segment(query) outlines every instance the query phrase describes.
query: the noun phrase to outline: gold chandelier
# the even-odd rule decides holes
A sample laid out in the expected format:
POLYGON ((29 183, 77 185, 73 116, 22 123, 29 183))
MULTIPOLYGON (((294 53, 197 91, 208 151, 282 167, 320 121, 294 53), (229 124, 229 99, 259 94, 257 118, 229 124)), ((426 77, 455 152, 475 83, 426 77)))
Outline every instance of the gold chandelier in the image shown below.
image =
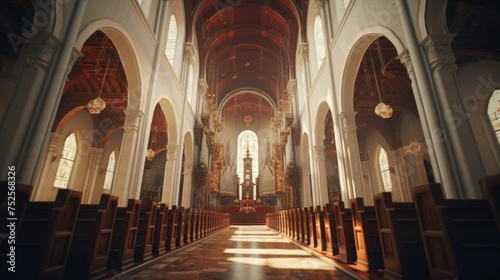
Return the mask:
POLYGON ((377 77, 375 70, 375 66, 371 54, 370 55, 372 65, 375 82, 376 87, 379 99, 379 103, 376 106, 374 110, 376 115, 377 115, 382 118, 386 119, 391 117, 393 112, 393 110, 391 106, 387 104, 386 104, 382 101, 377 77))

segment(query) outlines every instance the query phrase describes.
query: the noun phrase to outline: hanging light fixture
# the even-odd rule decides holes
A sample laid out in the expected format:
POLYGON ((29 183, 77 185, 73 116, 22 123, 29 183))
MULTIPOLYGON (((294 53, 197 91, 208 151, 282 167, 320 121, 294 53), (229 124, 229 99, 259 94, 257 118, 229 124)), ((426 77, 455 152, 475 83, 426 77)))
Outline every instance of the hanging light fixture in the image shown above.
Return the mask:
POLYGON ((90 102, 86 105, 90 113, 95 115, 99 114, 104 110, 106 106, 105 102, 101 97, 102 90, 105 82, 107 73, 109 66, 109 59, 108 61, 101 86, 98 97, 89 101, 90 102))
POLYGON ((152 138, 151 141, 150 146, 147 151, 146 158, 150 161, 152 161, 155 155, 155 153, 153 149, 152 148, 153 139, 155 143, 156 141, 156 129, 154 129, 153 132, 154 133, 152 138))
POLYGON ((375 82, 377 91, 379 98, 379 102, 375 108, 375 114, 382 118, 386 119, 391 117, 393 112, 393 111, 392 107, 387 104, 383 103, 382 101, 376 74, 373 59, 371 53, 370 54, 370 55, 372 66, 375 82))

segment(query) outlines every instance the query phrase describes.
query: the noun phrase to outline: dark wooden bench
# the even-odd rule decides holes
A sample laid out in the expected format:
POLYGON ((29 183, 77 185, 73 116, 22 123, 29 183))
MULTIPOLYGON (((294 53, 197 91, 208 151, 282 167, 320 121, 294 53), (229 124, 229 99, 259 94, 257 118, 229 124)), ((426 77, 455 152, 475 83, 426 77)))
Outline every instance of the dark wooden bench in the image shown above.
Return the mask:
POLYGON ((158 209, 157 202, 153 201, 145 205, 142 205, 140 210, 136 241, 134 252, 134 262, 145 262, 149 260, 153 257, 152 248, 153 250, 154 234, 156 218, 156 213, 158 209))
POLYGON ((321 206, 316 206, 315 212, 316 232, 318 247, 321 251, 326 251, 327 249, 327 240, 325 227, 325 223, 324 212, 321 206))
POLYGON ((432 279, 492 279, 498 277, 498 262, 500 254, 500 237, 492 211, 487 200, 477 199, 473 200, 451 199, 445 199, 440 184, 429 184, 411 188, 416 207, 422 236, 425 247, 430 275, 432 279))
POLYGON ((305 208, 306 212, 306 214, 308 217, 308 226, 309 230, 308 231, 310 234, 310 241, 308 245, 313 248, 315 248, 318 246, 318 242, 316 228, 316 223, 315 216, 314 207, 307 207, 309 208, 305 208))
POLYGON ((373 206, 365 206, 362 198, 354 198, 350 200, 352 217, 353 228, 356 245, 357 266, 366 271, 376 271, 384 268, 383 256, 380 242, 380 238, 376 216, 375 207, 373 206))
POLYGON ((328 252, 329 253, 333 255, 339 255, 338 242, 336 227, 336 223, 335 218, 334 209, 332 204, 325 204, 324 209, 326 233, 328 241, 327 244, 328 244, 327 248, 328 252))
POLYGON ((487 199, 489 202, 494 216, 497 223, 497 227, 500 233, 500 175, 492 175, 494 176, 489 176, 483 179, 481 183, 482 183, 487 199))
POLYGON ((182 246, 184 233, 185 223, 185 208, 182 206, 180 206, 178 211, 176 224, 175 239, 175 244, 176 248, 178 248, 182 246))
MULTIPOLYGON (((0 220, 8 223, 4 226, 0 227, 0 253, 3 257, 10 253, 10 246, 13 241, 8 242, 10 237, 13 240, 19 233, 24 215, 27 208, 33 187, 29 185, 20 184, 12 180, 9 185, 8 181, 2 181, 0 184, 0 220), (11 221, 14 223, 15 227, 6 227, 11 221)), ((7 262, 3 262, 0 266, 1 271, 0 274, 0 278, 4 279, 8 276, 2 277, 5 273, 13 273, 11 272, 7 272, 7 267, 10 267, 7 262)))
POLYGON ((166 241, 165 248, 168 252, 169 251, 173 250, 175 247, 175 239, 178 215, 178 207, 174 205, 171 209, 168 210, 167 230, 166 231, 166 241))
POLYGON ((81 192, 65 189, 59 189, 55 201, 47 202, 29 202, 24 216, 19 234, 16 237, 16 272, 15 277, 22 279, 63 279, 64 273, 73 236, 81 201, 81 192))
POLYGON ((351 209, 345 209, 343 201, 334 202, 334 209, 337 235, 339 248, 339 252, 338 259, 345 263, 353 263, 357 260, 356 251, 352 219, 351 209))
POLYGON ((156 217, 154 235, 154 239, 152 251, 153 256, 160 256, 166 253, 165 244, 166 246, 167 231, 168 213, 169 209, 167 204, 162 203, 158 205, 156 213, 156 217))
POLYGON ((129 199, 126 207, 118 207, 117 210, 110 249, 108 263, 108 270, 118 272, 128 269, 134 265, 134 252, 136 241, 141 204, 141 200, 129 199))
POLYGON ((107 267, 108 257, 116 214, 118 205, 118 197, 107 194, 102 194, 99 204, 91 204, 81 205, 78 215, 74 235, 72 241, 65 273, 65 278, 70 279, 92 279, 101 278, 107 275, 107 267))
POLYGON ((420 232, 420 228, 416 211, 415 204, 411 202, 393 202, 391 193, 387 192, 374 194, 374 200, 383 255, 384 263, 384 278, 389 279, 406 279, 417 280, 430 278, 426 258, 423 242, 420 232))

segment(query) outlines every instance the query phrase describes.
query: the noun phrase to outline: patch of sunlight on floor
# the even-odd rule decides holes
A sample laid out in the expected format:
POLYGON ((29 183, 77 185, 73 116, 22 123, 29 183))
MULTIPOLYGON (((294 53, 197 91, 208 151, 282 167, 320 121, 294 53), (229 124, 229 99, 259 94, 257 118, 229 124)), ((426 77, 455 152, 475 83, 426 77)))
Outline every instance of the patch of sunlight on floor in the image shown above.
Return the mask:
POLYGON ((262 237, 242 238, 244 237, 232 237, 228 240, 232 241, 251 242, 270 243, 289 243, 289 241, 282 239, 278 239, 262 237))
POLYGON ((273 232, 267 231, 246 231, 238 230, 233 234, 238 235, 274 235, 276 236, 277 234, 273 232))
POLYGON ((255 254, 264 255, 273 255, 304 256, 310 256, 310 254, 305 251, 301 249, 267 249, 263 248, 261 249, 239 248, 229 248, 224 250, 224 253, 233 254, 248 254, 257 255, 255 254))
POLYGON ((312 270, 325 270, 332 271, 337 270, 333 267, 328 265, 320 260, 313 257, 305 258, 292 258, 268 258, 246 257, 230 257, 226 260, 237 263, 252 265, 267 266, 279 269, 289 269, 312 270))

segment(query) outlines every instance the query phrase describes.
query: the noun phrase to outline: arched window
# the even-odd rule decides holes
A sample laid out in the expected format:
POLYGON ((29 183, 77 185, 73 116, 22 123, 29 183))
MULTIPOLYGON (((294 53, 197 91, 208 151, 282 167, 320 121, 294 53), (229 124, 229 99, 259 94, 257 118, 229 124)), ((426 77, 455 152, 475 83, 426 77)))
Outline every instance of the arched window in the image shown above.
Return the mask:
POLYGON ((77 151, 77 147, 76 138, 74 133, 71 133, 65 140, 62 151, 61 158, 59 162, 53 186, 59 188, 67 188, 67 186, 71 173, 74 162, 75 156, 77 151))
MULTIPOLYGON (((252 178, 254 183, 256 183, 256 178, 258 175, 258 161, 259 163, 258 154, 258 137, 253 131, 249 130, 245 130, 238 135, 237 169, 237 173, 241 184, 244 179, 244 167, 243 158, 245 158, 248 150, 249 154, 252 159, 252 178)), ((239 193, 240 195, 239 200, 243 199, 241 185, 239 185, 239 193)), ((255 186, 253 191, 254 195, 253 199, 255 200, 256 191, 255 186)))
POLYGON ((110 193, 113 180, 113 178, 115 167, 115 153, 114 151, 110 154, 107 167, 106 174, 104 182, 104 193, 110 193))
POLYGON ((488 115, 490 119, 493 129, 496 135, 497 139, 500 145, 500 90, 495 90, 489 100, 488 105, 488 115))
POLYGON ((323 29, 321 17, 318 14, 315 19, 314 26, 314 35, 316 54, 318 69, 320 68, 322 64, 325 59, 325 47, 323 29))
POLYGON ((193 65, 190 63, 188 67, 187 86, 186 90, 187 94, 187 99, 191 104, 191 100, 193 95, 193 83, 194 75, 193 70, 194 72, 193 65))
POLYGON ((391 192, 392 190, 392 182, 391 180, 389 166, 388 157, 387 153, 385 149, 381 147, 380 149, 379 156, 379 162, 380 170, 384 187, 385 192, 391 192))
POLYGON ((173 67, 174 60, 177 37, 177 23, 175 15, 172 15, 170 18, 167 40, 165 52, 167 57, 173 67))

